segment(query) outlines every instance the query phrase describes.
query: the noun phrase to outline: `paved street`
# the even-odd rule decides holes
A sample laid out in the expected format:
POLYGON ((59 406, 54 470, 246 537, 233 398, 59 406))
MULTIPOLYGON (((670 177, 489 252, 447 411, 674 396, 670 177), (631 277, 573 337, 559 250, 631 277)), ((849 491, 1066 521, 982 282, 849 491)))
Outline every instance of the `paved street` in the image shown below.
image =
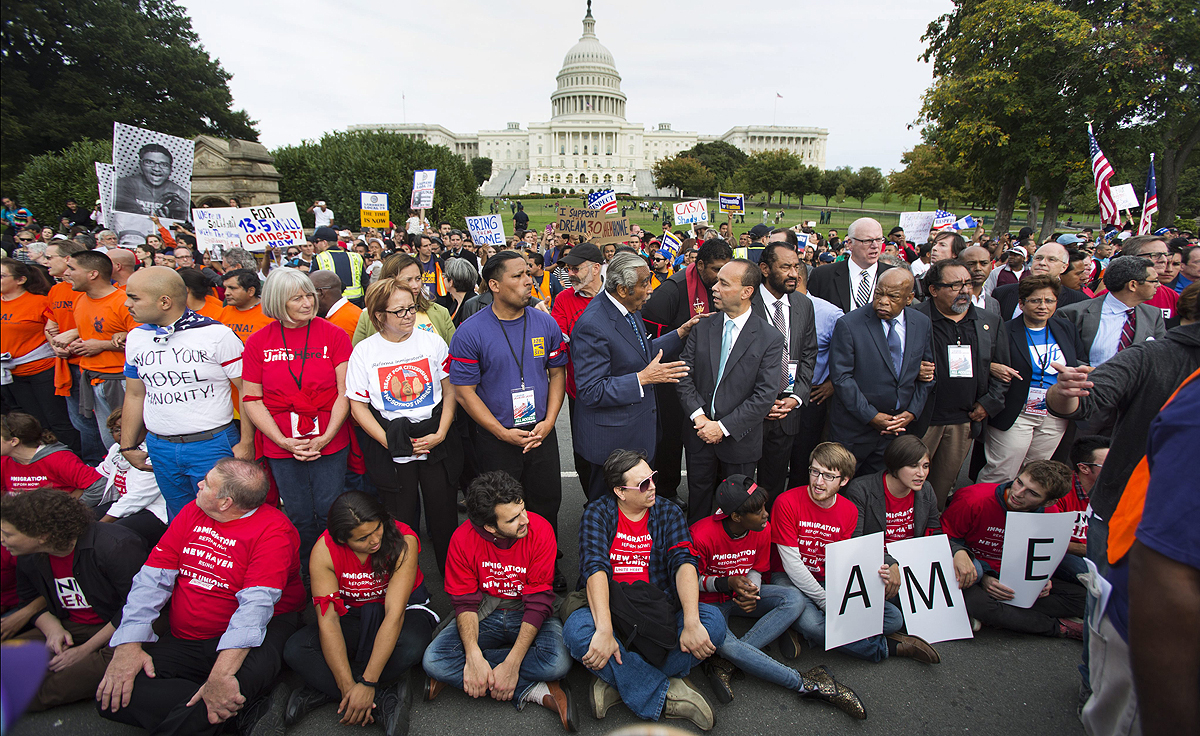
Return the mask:
MULTIPOLYGON (((853 721, 827 705, 806 701, 775 686, 750 679, 735 682, 735 701, 727 706, 714 705, 717 724, 711 733, 744 736, 793 733, 877 735, 908 734, 959 734, 1007 736, 1016 733, 1074 736, 1083 732, 1075 714, 1079 677, 1076 669, 1082 649, 1080 642, 1018 635, 986 629, 971 640, 937 644, 943 663, 929 667, 903 658, 872 664, 841 655, 805 651, 794 665, 803 670, 823 663, 860 695, 869 713, 866 722, 853 721)), ((472 703, 463 693, 448 688, 433 704, 420 702, 420 687, 416 681, 411 734, 473 734, 499 736, 555 733, 559 727, 556 715, 534 705, 517 714, 511 705, 489 701, 472 703)), ((101 720, 89 702, 30 716, 11 732, 14 736, 132 734, 138 731, 101 720)), ((603 721, 593 719, 588 702, 591 676, 577 664, 569 678, 580 711, 579 730, 585 734, 602 734, 639 722, 625 706, 614 707, 603 721)), ((573 532, 582 510, 583 493, 575 477, 564 477, 560 543, 564 552, 564 570, 577 570, 578 551, 573 532)), ((325 706, 287 732, 299 736, 365 732, 338 729, 335 706, 325 706)), ((431 551, 426 546, 420 560, 438 611, 449 611, 431 551)), ((558 430, 563 471, 571 472, 570 432, 565 409, 559 417, 558 430)), ((715 703, 699 669, 691 680, 715 703)), ((698 730, 683 720, 667 722, 693 733, 698 730)))

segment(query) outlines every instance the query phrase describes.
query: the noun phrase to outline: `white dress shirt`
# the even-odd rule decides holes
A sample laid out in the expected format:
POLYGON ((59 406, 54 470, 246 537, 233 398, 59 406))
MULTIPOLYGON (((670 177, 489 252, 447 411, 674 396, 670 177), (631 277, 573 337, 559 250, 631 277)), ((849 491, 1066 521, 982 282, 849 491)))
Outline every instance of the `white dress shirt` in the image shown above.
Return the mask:
MULTIPOLYGON (((790 313, 791 308, 790 301, 790 295, 786 294, 778 299, 760 282, 760 294, 764 303, 767 321, 774 326, 774 315, 777 302, 781 307, 784 323, 784 330, 783 335, 785 339, 784 351, 788 357, 789 365, 791 362, 791 353, 790 348, 791 336, 790 313)), ((788 394, 796 399, 799 405, 804 404, 795 393, 788 394)))
MULTIPOLYGON (((732 322, 734 326, 731 333, 730 342, 730 347, 731 351, 743 329, 751 316, 751 311, 749 308, 739 316, 735 318, 731 318, 728 314, 724 314, 722 322, 722 340, 726 324, 732 322)), ((703 407, 695 411, 690 415, 690 419, 694 421, 695 418, 705 413, 703 407)), ((718 424, 724 436, 729 436, 729 432, 719 420, 718 424)), ((718 386, 714 388, 714 397, 716 389, 720 387, 718 382, 718 386)))
POLYGON ((1092 366, 1096 367, 1115 356, 1127 317, 1129 307, 1110 293, 1104 297, 1102 306, 1099 326, 1089 352, 1089 358, 1092 366))
MULTIPOLYGON (((906 316, 903 309, 897 318, 896 330, 900 338, 902 354, 906 345, 906 316)), ((888 322, 881 319, 880 324, 886 344, 887 339, 891 326, 888 322)))
POLYGON ((859 283, 861 279, 861 275, 864 271, 868 273, 868 302, 871 300, 876 282, 878 271, 878 262, 871 264, 868 268, 864 269, 860 268, 852 259, 847 259, 849 273, 850 293, 850 303, 851 311, 863 305, 856 304, 855 300, 859 283))

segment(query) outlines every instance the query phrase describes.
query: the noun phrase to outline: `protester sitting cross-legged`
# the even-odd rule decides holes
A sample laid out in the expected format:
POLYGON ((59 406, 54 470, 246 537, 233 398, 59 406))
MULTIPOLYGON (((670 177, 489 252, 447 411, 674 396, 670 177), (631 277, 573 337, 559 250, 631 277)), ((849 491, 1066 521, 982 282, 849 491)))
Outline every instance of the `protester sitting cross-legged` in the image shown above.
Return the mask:
POLYGON ((17 557, 17 587, 22 606, 41 600, 47 609, 34 619, 35 628, 17 636, 16 640, 44 640, 50 655, 49 669, 28 708, 35 711, 92 698, 113 653, 108 641, 120 621, 120 614, 133 579, 148 555, 148 547, 141 537, 126 528, 95 522, 91 511, 84 504, 54 488, 42 488, 24 493, 4 496, 0 504, 0 535, 6 550, 17 557))
POLYGON ((805 599, 799 591, 791 587, 763 584, 761 575, 770 568, 770 535, 767 506, 769 492, 744 475, 732 475, 719 485, 716 494, 718 513, 692 524, 693 550, 700 564, 700 600, 719 608, 727 622, 731 615, 757 619, 753 627, 740 638, 728 631, 716 655, 705 662, 704 668, 717 699, 726 704, 733 699, 731 680, 736 667, 802 695, 827 701, 858 720, 867 717, 862 703, 851 689, 836 682, 824 667, 820 666, 802 674, 765 654, 764 648, 787 630, 803 610, 805 599))
POLYGON ((408 731, 409 669, 420 662, 438 619, 428 607, 429 598, 418 563, 420 545, 416 533, 404 523, 394 520, 376 498, 355 490, 338 497, 329 510, 328 527, 312 550, 309 568, 317 620, 289 638, 283 655, 290 668, 302 676, 306 686, 291 693, 283 720, 289 726, 324 703, 337 702, 342 724, 356 725, 380 721, 387 736, 402 735, 408 731))
POLYGON ((699 600, 699 564, 692 552, 684 513, 673 503, 658 504, 653 474, 642 452, 615 449, 604 465, 604 474, 611 493, 587 503, 580 522, 580 573, 586 584, 586 605, 568 615, 563 634, 572 656, 595 674, 591 696, 594 716, 602 719, 612 705, 622 701, 641 719, 657 721, 662 717, 687 719, 705 731, 714 727, 713 711, 703 696, 681 679, 722 645, 728 631, 720 610, 699 600))
POLYGON ((497 701, 511 701, 518 710, 531 701, 556 712, 565 730, 575 731, 576 715, 570 691, 563 681, 572 663, 563 641, 563 624, 552 615, 554 596, 552 588, 557 547, 553 528, 546 519, 526 510, 522 485, 504 471, 492 471, 475 478, 465 492, 468 520, 458 528, 451 539, 444 586, 456 610, 425 651, 423 665, 428 676, 424 700, 433 700, 447 684, 460 688, 475 699, 489 694, 497 701))

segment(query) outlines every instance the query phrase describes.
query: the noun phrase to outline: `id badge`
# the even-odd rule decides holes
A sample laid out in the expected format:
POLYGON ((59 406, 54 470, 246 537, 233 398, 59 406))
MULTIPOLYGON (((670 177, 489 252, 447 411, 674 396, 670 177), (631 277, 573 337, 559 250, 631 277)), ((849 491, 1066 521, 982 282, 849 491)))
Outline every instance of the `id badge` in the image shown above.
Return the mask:
POLYGON ((794 392, 798 363, 797 361, 790 361, 788 367, 789 377, 786 392, 790 394, 794 392))
POLYGON ((291 438, 300 439, 308 437, 315 437, 320 435, 319 417, 315 417, 313 421, 313 426, 312 430, 306 433, 302 432, 299 427, 300 416, 294 412, 290 413, 291 424, 291 438))
POLYGON ((530 388, 512 389, 513 419, 515 428, 530 426, 536 423, 536 410, 534 390, 530 388))
POLYGON ((948 345, 948 370, 949 378, 973 378, 973 363, 970 345, 948 345))
POLYGON ((1032 416, 1048 416, 1048 411, 1046 401, 1047 389, 1040 387, 1030 387, 1025 404, 1024 412, 1032 416))

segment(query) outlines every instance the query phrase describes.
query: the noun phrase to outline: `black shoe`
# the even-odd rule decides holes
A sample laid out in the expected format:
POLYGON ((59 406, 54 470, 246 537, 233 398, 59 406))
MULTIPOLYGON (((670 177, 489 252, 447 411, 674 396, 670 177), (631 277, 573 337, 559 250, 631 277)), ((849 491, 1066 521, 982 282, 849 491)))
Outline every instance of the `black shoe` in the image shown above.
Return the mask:
POLYGON ((288 727, 294 725, 310 712, 332 701, 325 693, 310 686, 306 685, 299 689, 292 691, 287 700, 284 712, 284 725, 288 727))
POLYGON ((867 716, 865 708, 858 696, 853 690, 835 679, 823 664, 807 672, 801 674, 801 683, 805 691, 801 696, 827 702, 856 720, 864 720, 867 716))
POLYGON ((567 580, 557 565, 556 564, 553 582, 553 591, 556 593, 566 593, 568 589, 567 580))
POLYGON ((727 704, 733 701, 733 695, 731 684, 736 668, 733 663, 719 656, 714 655, 708 658, 703 665, 703 670, 718 701, 723 704, 727 704))
POLYGON ((407 736, 410 724, 410 711, 412 698, 408 672, 397 683, 382 691, 376 698, 379 713, 379 721, 383 727, 385 736, 407 736))
POLYGON ((285 731, 283 716, 291 691, 287 684, 280 680, 268 694, 259 698, 245 708, 237 717, 237 729, 240 736, 283 736, 285 731))

